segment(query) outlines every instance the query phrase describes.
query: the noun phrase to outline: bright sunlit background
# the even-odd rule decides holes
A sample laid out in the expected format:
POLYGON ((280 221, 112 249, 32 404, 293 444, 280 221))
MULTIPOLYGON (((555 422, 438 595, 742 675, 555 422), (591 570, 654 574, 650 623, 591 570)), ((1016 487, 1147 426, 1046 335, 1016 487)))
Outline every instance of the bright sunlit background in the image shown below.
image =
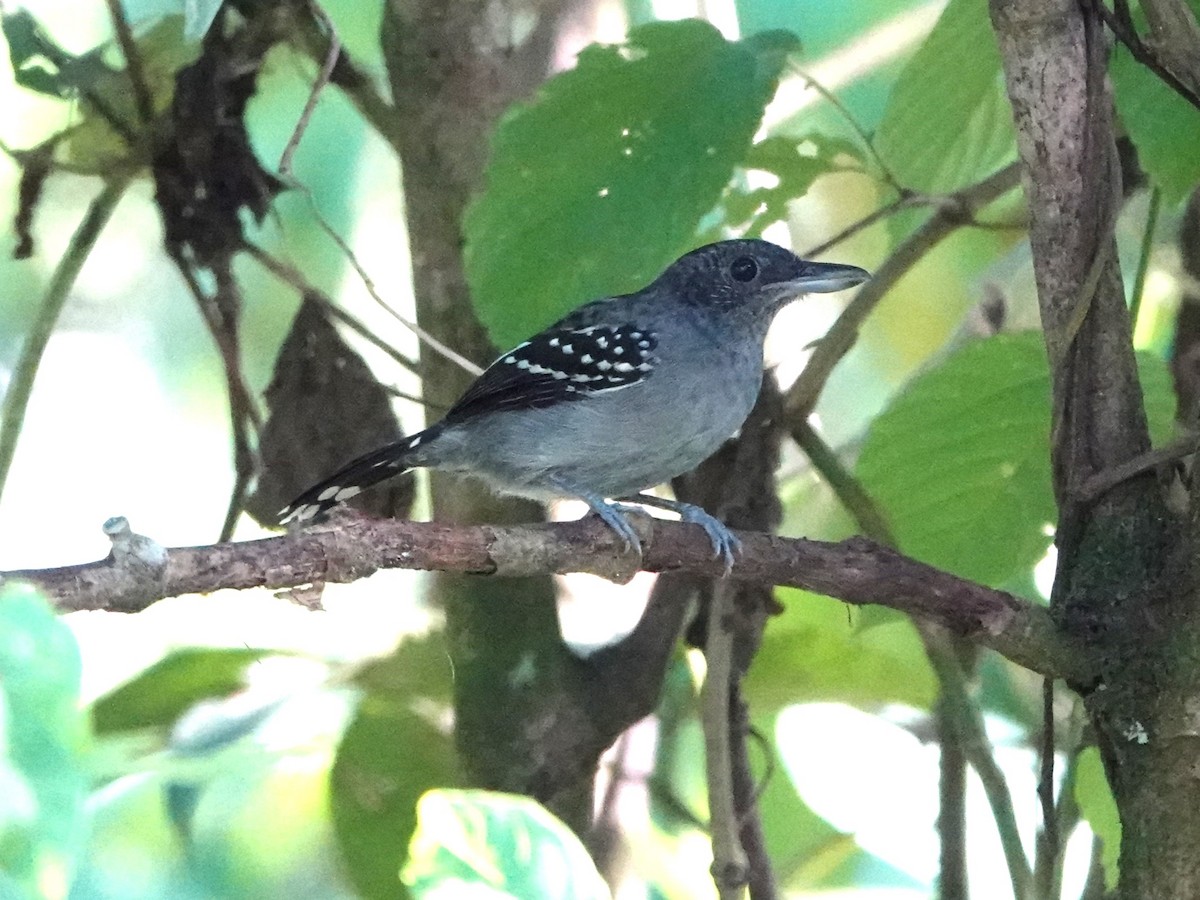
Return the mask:
MULTIPOLYGON (((179 276, 159 249, 160 231, 149 182, 128 193, 77 281, 44 358, 0 508, 0 570, 64 565, 105 557, 109 547, 100 525, 115 514, 164 545, 210 544, 218 535, 233 479, 226 399, 218 355, 179 276)), ((319 613, 261 591, 167 600, 140 614, 76 613, 66 617, 83 649, 84 701, 90 701, 159 659, 169 648, 195 645, 295 649, 300 658, 254 667, 245 700, 249 714, 269 708, 257 740, 263 763, 258 778, 227 790, 259 792, 260 813, 232 823, 253 844, 267 818, 287 833, 269 837, 335 873, 325 827, 301 827, 324 816, 322 782, 350 705, 350 693, 320 689, 337 664, 387 652, 402 635, 427 631, 438 615, 420 603, 421 575, 387 571, 355 585, 329 585, 319 613)), ((887 708, 874 715, 837 703, 805 703, 787 707, 774 724, 782 756, 776 778, 790 777, 808 806, 880 861, 873 885, 838 895, 898 899, 927 897, 937 870, 937 746, 908 707, 887 708)), ((1010 328, 1036 323, 1027 249, 1004 231, 963 231, 930 254, 879 308, 850 357, 839 367, 818 409, 817 421, 835 447, 857 442, 870 418, 955 335, 989 289, 1008 301, 1010 328), (975 261, 995 255, 1003 251, 981 280, 975 261)), ((823 0, 633 0, 603 4, 565 40, 558 59, 564 68, 589 40, 620 41, 630 16, 672 18, 705 15, 729 37, 778 26, 801 33, 806 67, 869 129, 878 120, 890 81, 936 20, 941 2, 870 0, 831 5, 823 0)), ((403 209, 396 159, 334 90, 325 91, 293 168, 335 228, 345 235, 387 303, 408 316, 412 309, 403 209)), ((0 233, 0 389, 6 384, 53 267, 97 187, 89 178, 58 176, 50 180, 35 223, 36 255, 14 262, 12 232, 0 233)), ((399 349, 415 354, 415 340, 368 296, 357 276, 313 222, 303 196, 283 194, 257 236, 399 349)), ((881 189, 862 174, 826 176, 767 237, 805 251, 880 205, 881 189)), ((304 60, 276 51, 248 115, 258 157, 273 170, 299 113, 314 73, 304 60)), ((573 643, 591 647, 633 626, 651 580, 647 575, 622 590, 583 576, 565 580, 564 628, 573 643)), ((248 378, 260 393, 299 301, 291 291, 243 259, 247 293, 243 332, 248 378)), ((28 148, 74 120, 78 110, 17 87, 5 66, 0 71, 0 138, 8 149, 28 148)), ((788 535, 826 534, 845 527, 845 516, 793 447, 783 463, 788 535)), ((772 336, 768 355, 785 383, 798 375, 809 344, 827 328, 847 298, 823 294, 785 312, 772 336)), ((972 772, 968 800, 971 878, 983 899, 1011 897, 998 837, 980 784, 972 772)), ((996 715, 987 721, 1030 853, 1036 826, 1035 761, 1010 721, 996 715)), ((111 36, 104 3, 43 0, 23 4, 68 48, 81 51, 111 36)), ((146 846, 170 841, 169 828, 148 792, 119 780, 93 802, 109 824, 143 818, 146 846)), ((845 134, 843 117, 794 76, 784 81, 764 127, 785 128, 818 122, 845 134)), ((377 3, 331 0, 324 4, 359 63, 379 74, 377 3)), ((1172 258, 1154 258, 1138 341, 1156 344, 1177 295, 1172 258)), ((687 897, 711 894, 705 841, 698 838, 671 861, 636 861, 645 871, 668 867, 687 897)), ((131 896, 153 896, 164 882, 143 853, 110 839, 103 865, 126 871, 131 896)), ((871 268, 889 250, 889 225, 881 223, 837 248, 836 258, 871 268)), ((1079 892, 1091 847, 1087 827, 1072 835, 1067 891, 1079 892)), ((356 343, 384 381, 411 391, 417 386, 376 350, 356 343)), ((127 0, 131 20, 178 10, 178 0, 127 0)), ((0 195, 13 211, 20 171, 0 155, 0 195)), ((1122 253, 1137 254, 1129 233, 1145 216, 1144 204, 1134 203, 1122 227, 1122 253)), ((206 796, 200 830, 224 826, 217 801, 206 796)), ((623 900, 650 896, 644 882, 632 880, 616 894, 623 900)), ((406 429, 420 426, 422 410, 397 400, 406 429)), ((278 895, 316 896, 287 881, 280 864, 278 895)), ((1037 571, 1038 590, 1048 590, 1052 558, 1037 571)), ((266 534, 245 518, 237 538, 266 534)), ((840 865, 846 848, 833 846, 824 864, 840 865)), ((641 805, 630 788, 630 828, 641 805)))

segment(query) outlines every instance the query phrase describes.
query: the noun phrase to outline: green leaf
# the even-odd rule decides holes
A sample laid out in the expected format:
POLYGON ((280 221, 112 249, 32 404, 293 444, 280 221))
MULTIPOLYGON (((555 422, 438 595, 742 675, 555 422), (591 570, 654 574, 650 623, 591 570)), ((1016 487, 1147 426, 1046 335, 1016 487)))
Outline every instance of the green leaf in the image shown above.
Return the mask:
MULTIPOLYGON (((846 161, 862 161, 862 151, 853 142, 813 132, 799 140, 782 136, 769 137, 752 146, 741 166, 744 170, 763 172, 775 177, 776 183, 770 187, 747 188, 740 183, 731 185, 720 204, 721 229, 730 229, 750 237, 760 237, 765 229, 774 222, 785 220, 788 214, 788 203, 804 196, 818 176, 846 168, 846 161)), ((721 236, 715 229, 705 239, 716 240, 721 236)))
POLYGON ((440 664, 430 664, 429 653, 436 639, 413 639, 403 642, 393 654, 366 665, 355 680, 364 693, 356 713, 342 738, 331 774, 330 803, 335 835, 351 881, 362 896, 370 899, 408 896, 400 875, 417 822, 417 800, 429 789, 458 784, 457 759, 450 735, 432 724, 425 710, 445 696, 452 679, 442 649, 440 664), (413 710, 418 701, 422 706, 421 715, 413 710))
POLYGON ((893 88, 876 135, 876 149, 900 183, 910 189, 932 193, 945 192, 964 187, 998 168, 1016 154, 1015 135, 1010 108, 1005 95, 998 50, 988 17, 987 4, 976 0, 950 0, 928 37, 902 71, 893 88))
MULTIPOLYGON (((931 564, 985 584, 1000 585, 1036 564, 1051 543, 1046 529, 1056 520, 1049 463, 1050 395, 1049 374, 1039 333, 1005 334, 970 344, 914 380, 871 425, 857 465, 857 475, 882 508, 902 551, 931 564)), ((1152 434, 1169 434, 1174 404, 1166 367, 1155 357, 1138 358, 1152 434)))
MULTIPOLYGON (((135 104, 127 70, 106 70, 86 85, 90 96, 98 97, 108 113, 102 114, 94 104, 83 103, 84 115, 79 125, 71 130, 67 143, 68 154, 73 163, 92 171, 108 171, 121 160, 127 159, 134 150, 146 151, 149 147, 134 147, 109 123, 109 115, 114 116, 126 131, 138 136, 137 143, 147 143, 135 104)), ((174 95, 176 72, 199 56, 200 44, 185 38, 183 16, 173 15, 163 18, 136 40, 144 78, 150 93, 154 111, 161 112, 168 107, 174 95)))
MULTIPOLYGON (((829 876, 840 866, 829 857, 830 848, 838 848, 835 852, 851 858, 862 853, 853 838, 841 833, 818 815, 801 799, 792 780, 776 772, 773 777, 758 776, 761 787, 757 802, 767 849, 778 879, 790 892, 834 887, 829 876), (832 864, 827 865, 813 864, 817 860, 832 864)), ((774 761, 780 759, 781 751, 777 744, 774 715, 755 717, 754 728, 767 745, 761 749, 774 761)))
POLYGON ((1119 862, 1122 828, 1118 810, 1110 789, 1098 748, 1088 747, 1080 752, 1076 764, 1074 791, 1081 815, 1103 845, 1102 857, 1106 888, 1113 891, 1119 880, 1119 862))
POLYGON ((93 727, 98 734, 154 727, 169 728, 183 712, 200 700, 227 695, 243 687, 245 669, 271 651, 250 649, 221 649, 187 648, 174 651, 123 685, 96 701, 91 708, 93 727))
POLYGON ((404 877, 416 898, 482 897, 509 898, 554 898, 558 900, 601 900, 612 896, 580 840, 559 820, 533 800, 520 796, 476 790, 435 790, 423 795, 418 806, 419 826, 414 835, 404 877))
MULTIPOLYGON (((1195 153, 1200 141, 1200 112, 1134 58, 1123 45, 1118 44, 1110 66, 1117 110, 1123 125, 1138 151, 1138 161, 1153 182, 1161 188, 1167 203, 1179 203, 1200 181, 1200 154, 1195 153)), ((1139 26, 1144 25, 1144 16, 1136 9, 1135 18, 1139 26)), ((1194 14, 1200 4, 1191 2, 1194 14)))
POLYGON ((41 896, 40 885, 67 882, 71 859, 82 845, 85 828, 83 805, 88 779, 82 755, 87 738, 86 720, 78 709, 81 662, 74 636, 32 586, 11 583, 0 590, 0 864, 0 869, 33 896, 41 896))
POLYGON ((469 207, 465 223, 465 267, 476 309, 495 343, 508 347, 582 302, 643 287, 690 244, 702 216, 711 211, 749 147, 767 102, 773 96, 785 48, 795 44, 774 34, 740 42, 728 42, 711 25, 697 20, 651 23, 632 30, 627 43, 619 46, 592 45, 581 53, 575 68, 548 81, 533 102, 516 106, 504 117, 494 134, 484 193, 469 207))
POLYGON ((30 90, 56 97, 66 98, 112 72, 96 51, 77 57, 70 55, 56 44, 27 10, 18 9, 10 13, 6 12, 0 15, 0 27, 8 44, 10 61, 16 83, 30 90))
POLYGON ((749 705, 759 712, 800 702, 828 700, 845 702, 870 711, 888 703, 904 703, 920 708, 930 708, 936 693, 934 680, 920 641, 911 623, 904 619, 866 630, 856 629, 850 608, 837 601, 798 590, 781 589, 778 594, 785 611, 772 620, 744 684, 749 705))

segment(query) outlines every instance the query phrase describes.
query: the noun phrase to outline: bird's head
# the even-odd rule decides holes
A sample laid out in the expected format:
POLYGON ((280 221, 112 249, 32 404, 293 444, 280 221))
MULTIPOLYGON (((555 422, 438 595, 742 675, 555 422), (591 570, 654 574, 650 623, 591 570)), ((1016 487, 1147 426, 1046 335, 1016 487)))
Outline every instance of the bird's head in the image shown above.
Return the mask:
POLYGON ((770 318, 784 305, 803 294, 835 292, 861 284, 869 278, 869 273, 855 266, 804 260, 782 247, 759 239, 737 239, 712 243, 687 253, 667 268, 660 277, 656 286, 670 290, 689 304, 700 308, 748 314, 754 318, 770 318))

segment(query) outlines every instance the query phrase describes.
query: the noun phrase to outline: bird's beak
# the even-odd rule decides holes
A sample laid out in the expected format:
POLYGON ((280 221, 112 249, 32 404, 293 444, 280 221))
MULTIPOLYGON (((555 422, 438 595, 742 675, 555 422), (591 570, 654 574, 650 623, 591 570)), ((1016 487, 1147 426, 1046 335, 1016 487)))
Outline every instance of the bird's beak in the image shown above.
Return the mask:
POLYGON ((799 277, 779 283, 778 287, 784 290, 788 294, 794 296, 802 294, 836 292, 862 284, 871 277, 867 271, 854 266, 834 263, 812 262, 804 262, 804 271, 799 277))

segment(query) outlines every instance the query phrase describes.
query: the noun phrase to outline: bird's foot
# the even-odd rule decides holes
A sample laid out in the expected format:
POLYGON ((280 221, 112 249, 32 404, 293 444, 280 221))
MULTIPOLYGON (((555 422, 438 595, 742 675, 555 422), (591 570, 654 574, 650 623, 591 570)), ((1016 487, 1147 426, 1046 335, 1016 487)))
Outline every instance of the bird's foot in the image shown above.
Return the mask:
POLYGON ((724 575, 728 576, 731 572, 735 556, 741 552, 742 546, 740 541, 732 531, 722 522, 699 506, 685 502, 658 497, 651 494, 638 494, 619 498, 625 501, 659 508, 674 512, 680 516, 681 521, 701 526, 708 537, 713 548, 713 558, 720 557, 724 560, 724 575))
POLYGON ((626 553, 635 553, 641 557, 642 548, 639 536, 627 517, 628 512, 640 513, 642 511, 614 503, 603 502, 591 506, 592 511, 624 542, 624 549, 626 553))
POLYGON ((721 557, 725 565, 725 576, 729 575, 732 569, 735 556, 741 553, 742 547, 741 541, 725 524, 702 508, 693 504, 679 503, 677 509, 683 522, 699 525, 704 530, 712 545, 714 558, 721 557))

